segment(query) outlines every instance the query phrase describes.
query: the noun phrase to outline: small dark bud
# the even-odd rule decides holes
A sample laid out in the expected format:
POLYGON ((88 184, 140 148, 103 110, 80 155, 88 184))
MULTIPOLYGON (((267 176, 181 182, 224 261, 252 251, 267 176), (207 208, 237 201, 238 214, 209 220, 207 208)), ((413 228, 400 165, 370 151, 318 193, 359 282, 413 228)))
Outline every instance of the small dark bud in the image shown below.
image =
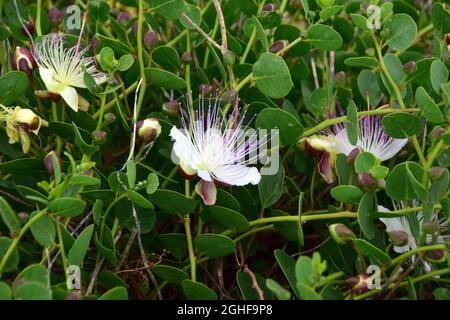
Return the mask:
POLYGON ((107 133, 104 131, 98 130, 91 132, 91 135, 96 144, 102 144, 106 141, 107 137, 107 133))
POLYGON ((301 8, 301 0, 292 0, 290 1, 290 5, 293 9, 297 10, 301 8))
POLYGON ((114 122, 115 122, 116 118, 116 116, 112 113, 109 112, 104 115, 104 121, 106 125, 110 124, 114 122))
POLYGON ((159 122, 158 119, 154 118, 149 118, 147 119, 138 121, 137 125, 138 135, 141 138, 147 143, 152 141, 156 139, 161 133, 161 127, 159 122))
POLYGON ((399 230, 396 230, 389 232, 388 235, 394 246, 404 246, 409 242, 409 238, 407 233, 405 231, 399 230))
POLYGON ((416 68, 416 62, 414 61, 410 61, 406 63, 403 66, 403 68, 406 73, 410 73, 414 71, 416 68))
POLYGON ((347 163, 349 164, 353 164, 356 158, 359 154, 360 153, 360 149, 356 147, 349 153, 349 155, 347 157, 347 163))
POLYGON ((58 155, 53 151, 52 151, 48 153, 44 159, 44 166, 46 171, 48 175, 53 176, 54 174, 53 160, 51 159, 55 156, 58 161, 61 168, 62 166, 62 160, 59 155, 58 155))
POLYGON ((131 17, 129 13, 125 11, 120 11, 117 16, 117 22, 122 25, 126 24, 130 19, 130 17, 131 17))
POLYGON ((163 104, 162 109, 162 110, 166 115, 173 116, 177 115, 180 108, 180 104, 178 101, 172 100, 173 101, 168 101, 163 104))
POLYGON ((137 34, 138 24, 136 20, 132 25, 132 32, 135 37, 137 37, 137 34))
POLYGON ((431 263, 440 263, 445 261, 446 259, 447 254, 447 250, 430 250, 429 252, 428 250, 425 256, 425 260, 431 263))
POLYGON ((434 234, 439 231, 439 223, 435 221, 430 221, 423 223, 422 228, 423 232, 424 232, 427 234, 434 234))
POLYGON ((24 36, 28 37, 27 29, 31 35, 34 35, 36 31, 34 21, 29 21, 27 22, 26 22, 24 27, 22 27, 21 31, 24 36), (26 28, 26 30, 24 29, 26 28))
POLYGON ((444 173, 446 169, 445 169, 441 167, 436 166, 434 167, 433 167, 428 170, 428 174, 431 180, 435 181, 436 180, 440 178, 444 173))
POLYGON ((359 186, 366 190, 372 190, 378 185, 377 182, 370 174, 366 173, 360 173, 362 174, 358 174, 357 180, 359 186))
POLYGON ((192 59, 192 54, 187 52, 184 52, 181 57, 181 61, 185 64, 189 64, 191 63, 193 58, 192 59))
POLYGON ((63 15, 63 12, 56 8, 51 8, 48 13, 48 16, 50 24, 54 27, 57 27, 61 23, 63 15))
POLYGON ((25 212, 19 212, 17 215, 17 216, 19 219, 20 220, 24 222, 28 220, 29 215, 25 212))
POLYGON ((329 226, 329 231, 332 237, 336 243, 342 245, 346 243, 350 240, 354 238, 355 238, 355 233, 354 235, 353 231, 343 224, 340 223, 336 223, 329 226))
POLYGON ((359 294, 363 293, 369 290, 368 283, 369 278, 367 274, 363 273, 357 276, 351 277, 346 279, 345 282, 348 288, 353 292, 359 294))
POLYGON ((265 4, 263 8, 263 12, 270 12, 274 10, 275 10, 275 4, 271 3, 266 3, 268 4, 265 4))
POLYGON ((287 44, 287 41, 283 40, 278 40, 274 42, 273 42, 271 46, 270 47, 269 51, 272 53, 276 53, 283 49, 287 44))
POLYGON ((144 42, 145 46, 149 49, 153 48, 155 44, 156 44, 158 40, 158 36, 156 32, 154 31, 150 31, 146 33, 144 37, 144 42))
POLYGON ((435 127, 432 132, 432 136, 434 139, 438 139, 442 137, 445 133, 445 129, 441 127, 435 127))

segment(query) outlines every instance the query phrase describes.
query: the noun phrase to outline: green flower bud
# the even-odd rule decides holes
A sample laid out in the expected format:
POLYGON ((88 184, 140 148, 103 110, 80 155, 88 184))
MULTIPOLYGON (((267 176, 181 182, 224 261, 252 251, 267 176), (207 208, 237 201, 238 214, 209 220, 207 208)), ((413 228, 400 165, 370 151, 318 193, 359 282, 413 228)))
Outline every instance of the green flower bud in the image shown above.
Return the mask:
POLYGON ((104 123, 107 125, 112 123, 115 122, 116 118, 116 116, 112 113, 106 113, 104 116, 104 123))
POLYGON ((342 245, 346 243, 350 240, 355 238, 355 233, 354 235, 353 231, 343 224, 339 223, 336 223, 329 226, 329 230, 330 234, 335 241, 339 244, 342 245))
POLYGON ((445 169, 441 167, 436 166, 431 168, 428 171, 428 175, 430 178, 430 179, 434 181, 438 179, 444 174, 445 170, 445 169))
POLYGON ((138 129, 138 136, 148 143, 156 139, 161 133, 161 127, 157 118, 150 118, 142 121, 142 120, 137 123, 138 129))
POLYGON ((172 100, 173 101, 168 101, 163 104, 162 109, 163 113, 170 116, 174 116, 178 114, 180 108, 180 104, 178 101, 172 100))
POLYGON ((107 133, 104 131, 98 130, 91 132, 91 135, 95 143, 99 145, 105 143, 107 138, 107 133))
POLYGON ((387 233, 390 239, 394 246, 400 246, 398 247, 404 246, 409 243, 409 238, 408 234, 404 231, 400 230, 395 230, 387 233))
POLYGON ((235 54, 233 52, 228 50, 229 51, 225 52, 223 56, 224 62, 226 65, 233 66, 235 62, 235 54))

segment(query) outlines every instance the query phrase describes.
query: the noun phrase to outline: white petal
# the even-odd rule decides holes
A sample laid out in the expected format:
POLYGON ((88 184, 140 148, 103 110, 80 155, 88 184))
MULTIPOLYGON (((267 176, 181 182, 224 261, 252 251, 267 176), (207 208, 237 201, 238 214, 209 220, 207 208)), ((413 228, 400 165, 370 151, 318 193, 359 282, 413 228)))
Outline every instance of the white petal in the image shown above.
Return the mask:
POLYGON ((174 141, 172 159, 175 163, 179 164, 185 173, 189 175, 193 175, 198 172, 191 166, 192 160, 192 156, 195 151, 195 149, 190 139, 174 126, 170 131, 170 135, 174 141))
POLYGON ((254 185, 258 184, 261 178, 259 171, 254 167, 247 167, 243 165, 237 164, 232 165, 227 165, 216 168, 213 172, 214 177, 218 180, 227 184, 231 185, 242 186, 246 185, 250 183, 254 185))
POLYGON ((77 91, 73 88, 69 86, 64 86, 63 88, 57 91, 65 101, 71 109, 73 109, 76 113, 78 110, 78 95, 77 91))
POLYGON ((57 92, 59 85, 59 84, 53 77, 53 71, 49 69, 41 67, 39 67, 39 72, 40 76, 46 87, 50 92, 57 92))

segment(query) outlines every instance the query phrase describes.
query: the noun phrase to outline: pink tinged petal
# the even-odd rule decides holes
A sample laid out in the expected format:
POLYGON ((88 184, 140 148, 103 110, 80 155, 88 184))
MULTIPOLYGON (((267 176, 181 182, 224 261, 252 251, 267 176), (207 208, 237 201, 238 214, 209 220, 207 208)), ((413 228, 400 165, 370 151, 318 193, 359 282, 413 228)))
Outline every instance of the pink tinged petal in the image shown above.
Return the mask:
POLYGON ((78 111, 78 96, 77 92, 74 88, 67 86, 66 85, 63 89, 58 91, 58 95, 59 93, 63 99, 64 99, 68 106, 76 112, 78 111))
POLYGON ((200 195, 203 200, 205 204, 210 206, 215 204, 216 203, 217 191, 216 187, 214 183, 215 182, 210 182, 202 180, 201 180, 196 184, 195 189, 196 193, 200 195))
POLYGON ((325 152, 326 153, 323 153, 321 158, 319 162, 318 163, 318 169, 320 174, 325 181, 329 184, 333 183, 336 179, 336 175, 333 169, 334 165, 333 160, 330 154, 325 152))
POLYGON ((257 168, 253 167, 247 167, 243 165, 239 164, 235 164, 231 165, 226 165, 216 168, 213 172, 214 177, 219 181, 225 183, 229 185, 242 186, 246 185, 250 183, 254 185, 258 184, 260 182, 261 176, 257 168))

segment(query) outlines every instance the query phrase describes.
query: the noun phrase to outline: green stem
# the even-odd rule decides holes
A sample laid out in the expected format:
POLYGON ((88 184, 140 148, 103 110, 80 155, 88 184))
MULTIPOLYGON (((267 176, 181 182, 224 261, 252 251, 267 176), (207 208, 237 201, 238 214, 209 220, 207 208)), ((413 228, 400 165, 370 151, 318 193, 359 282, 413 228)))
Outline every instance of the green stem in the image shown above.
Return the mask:
POLYGON ((138 58, 140 70, 140 75, 142 83, 138 98, 135 117, 134 121, 137 121, 145 94, 146 88, 146 84, 145 67, 143 55, 143 33, 144 11, 144 0, 139 0, 138 11, 138 21, 137 36, 138 58))
POLYGON ((0 263, 0 278, 1 278, 3 270, 10 257, 14 251, 22 237, 31 225, 39 219, 46 213, 47 209, 47 207, 39 212, 30 219, 23 225, 18 234, 13 240, 13 241, 7 251, 4 255, 3 258, 0 263))
POLYGON ((60 224, 58 220, 57 219, 56 223, 58 239, 60 250, 63 267, 65 276, 67 281, 68 271, 67 273, 68 265, 67 258, 65 253, 64 244, 62 236, 60 224))
POLYGON ((235 86, 235 90, 238 92, 249 82, 253 79, 253 74, 251 73, 242 80, 235 86))
MULTIPOLYGON (((190 62, 187 62, 185 68, 185 79, 187 92, 188 96, 188 100, 191 107, 193 106, 192 92, 191 87, 191 81, 190 76, 191 66, 190 62)), ((189 55, 191 52, 191 43, 189 33, 186 36, 186 51, 189 55)))
POLYGON ((269 224, 261 227, 254 228, 239 236, 234 239, 233 241, 236 243, 240 241, 250 235, 264 231, 272 230, 274 229, 274 225, 273 224, 269 224))
POLYGON ((242 64, 244 64, 249 53, 256 39, 257 34, 256 27, 253 28, 253 29, 247 45, 243 54, 241 58, 239 63, 242 64))
MULTIPOLYGON (((193 245, 191 230, 190 223, 190 218, 189 214, 188 214, 184 216, 184 224, 186 236, 190 264, 191 280, 196 282, 196 260, 194 252, 193 245)), ((189 180, 185 180, 185 196, 189 198, 190 194, 189 180)))
POLYGON ((100 130, 102 126, 104 117, 105 110, 106 98, 106 93, 102 93, 104 94, 101 94, 101 100, 100 111, 98 119, 98 121, 97 125, 96 130, 100 130))
POLYGON ((433 245, 418 247, 409 251, 408 251, 392 260, 391 265, 391 266, 395 265, 403 260, 405 260, 409 257, 416 254, 424 251, 441 250, 447 250, 445 245, 443 244, 435 244, 437 245, 433 245))
POLYGON ((42 0, 37 0, 36 17, 36 31, 38 36, 42 36, 41 23, 41 14, 42 0))
MULTIPOLYGON (((347 116, 335 117, 337 118, 328 119, 320 123, 314 127, 303 132, 303 137, 307 137, 320 131, 330 126, 343 122, 347 121, 347 116)), ((388 114, 398 112, 416 112, 421 110, 417 108, 411 108, 402 110, 398 109, 388 108, 379 108, 374 110, 358 112, 357 114, 358 118, 369 115, 375 115, 388 114)))
MULTIPOLYGON (((137 88, 138 82, 136 81, 122 93, 119 95, 119 99, 123 99, 137 88)), ((106 104, 104 110, 105 111, 109 109, 114 106, 115 103, 117 103, 116 99, 114 99, 106 104)), ((100 110, 98 110, 93 116, 93 118, 98 118, 100 115, 100 110)))

